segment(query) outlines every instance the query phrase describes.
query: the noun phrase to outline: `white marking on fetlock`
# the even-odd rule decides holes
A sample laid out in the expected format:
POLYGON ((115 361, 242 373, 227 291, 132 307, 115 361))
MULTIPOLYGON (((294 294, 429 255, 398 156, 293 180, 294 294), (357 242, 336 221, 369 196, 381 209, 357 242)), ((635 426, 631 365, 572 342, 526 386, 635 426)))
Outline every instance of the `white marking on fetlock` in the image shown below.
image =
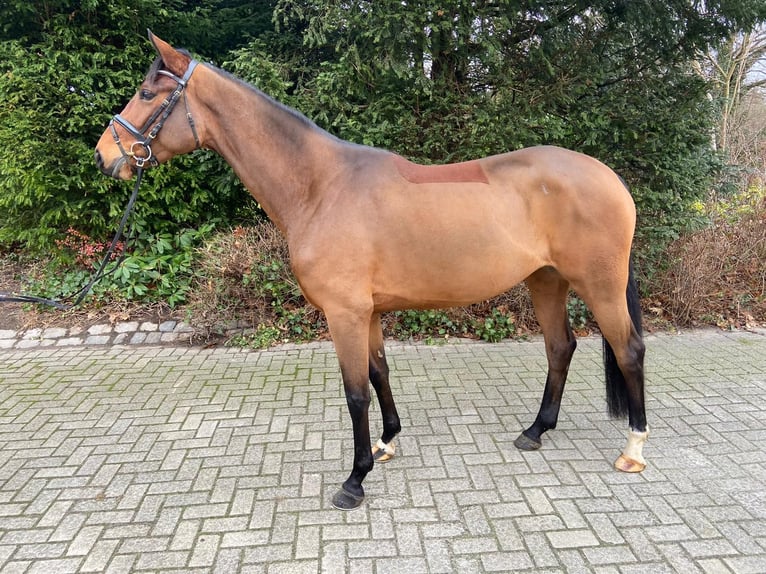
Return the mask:
POLYGON ((648 428, 645 432, 639 432, 631 430, 628 436, 628 442, 621 455, 615 463, 615 467, 619 470, 632 473, 644 471, 646 463, 642 453, 644 444, 649 436, 648 428))
POLYGON ((645 465, 646 462, 642 454, 644 444, 649 436, 648 427, 647 430, 643 432, 639 432, 631 430, 628 436, 628 443, 623 451, 623 455, 637 462, 645 465))
POLYGON ((374 458, 376 462, 386 462, 394 457, 395 451, 395 445, 394 441, 386 443, 379 439, 372 449, 373 458, 374 458))

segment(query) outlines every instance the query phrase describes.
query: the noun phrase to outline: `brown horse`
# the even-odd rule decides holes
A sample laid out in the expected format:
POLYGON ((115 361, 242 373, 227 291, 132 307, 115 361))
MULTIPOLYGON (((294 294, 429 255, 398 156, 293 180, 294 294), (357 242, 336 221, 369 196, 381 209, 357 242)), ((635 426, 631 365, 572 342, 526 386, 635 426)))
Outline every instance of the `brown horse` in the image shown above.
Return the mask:
POLYGON ((542 433, 556 426, 566 375, 576 343, 568 322, 566 303, 570 287, 587 303, 604 336, 608 408, 612 416, 629 416, 628 444, 614 465, 625 472, 640 472, 645 466, 641 448, 648 435, 644 402, 643 355, 639 308, 629 260, 636 212, 630 195, 617 174, 593 158, 555 147, 537 147, 454 165, 422 167, 390 152, 344 142, 323 131, 305 117, 215 67, 200 63, 149 33, 159 55, 136 94, 101 137, 94 156, 102 172, 127 181, 139 170, 203 146, 221 154, 284 234, 288 242, 292 268, 306 298, 325 313, 338 356, 354 435, 354 467, 332 503, 343 510, 358 507, 364 498, 363 481, 376 460, 388 460, 394 453, 393 439, 401 427, 390 388, 381 327, 381 313, 396 309, 460 306, 491 298, 526 280, 544 337, 549 369, 539 414, 533 424, 518 437, 515 446, 527 450, 540 448, 542 433), (368 417, 370 382, 376 391, 382 411, 383 433, 372 450, 368 417))

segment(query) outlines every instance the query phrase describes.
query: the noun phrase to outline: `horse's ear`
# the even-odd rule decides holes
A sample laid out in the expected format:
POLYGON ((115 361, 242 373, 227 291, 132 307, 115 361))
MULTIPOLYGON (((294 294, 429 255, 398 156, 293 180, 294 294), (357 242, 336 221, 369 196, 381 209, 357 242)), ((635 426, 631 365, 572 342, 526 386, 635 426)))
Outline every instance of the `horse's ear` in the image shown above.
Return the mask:
POLYGON ((158 37, 148 30, 148 35, 150 40, 163 61, 167 69, 178 76, 183 76, 190 62, 190 57, 176 50, 168 43, 158 37))

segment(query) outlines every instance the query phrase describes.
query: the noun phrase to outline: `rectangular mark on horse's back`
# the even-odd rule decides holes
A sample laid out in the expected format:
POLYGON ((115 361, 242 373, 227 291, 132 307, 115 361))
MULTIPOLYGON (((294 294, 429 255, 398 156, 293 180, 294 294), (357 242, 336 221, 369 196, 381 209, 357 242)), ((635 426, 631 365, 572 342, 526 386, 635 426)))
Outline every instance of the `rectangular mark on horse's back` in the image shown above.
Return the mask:
POLYGON ((412 183, 418 184, 433 183, 478 183, 489 184, 489 180, 480 162, 476 160, 452 164, 436 165, 421 165, 410 161, 399 155, 393 155, 394 166, 403 178, 412 183))

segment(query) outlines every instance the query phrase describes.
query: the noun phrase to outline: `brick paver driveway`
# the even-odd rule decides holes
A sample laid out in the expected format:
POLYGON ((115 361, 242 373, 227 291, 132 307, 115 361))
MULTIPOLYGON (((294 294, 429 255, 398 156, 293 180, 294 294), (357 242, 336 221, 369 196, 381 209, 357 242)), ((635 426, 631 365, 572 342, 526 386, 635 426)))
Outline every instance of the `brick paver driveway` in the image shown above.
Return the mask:
MULTIPOLYGON (((329 498, 350 469, 352 454, 351 432, 334 352, 327 343, 258 352, 157 346, 42 348, 0 351, 0 572, 89 572, 440 573, 445 572, 766 573, 766 333, 698 332, 684 335, 647 337, 648 409, 652 434, 644 452, 650 464, 642 475, 623 475, 610 468, 626 439, 626 423, 606 420, 599 339, 581 340, 572 367, 558 430, 550 432, 541 452, 521 453, 511 445, 518 432, 535 418, 545 377, 541 341, 498 344, 458 343, 440 346, 390 344, 392 384, 403 422, 397 459, 376 467, 365 482, 368 498, 362 509, 347 514, 331 508, 329 498)), ((379 415, 373 404, 373 434, 380 433, 379 415)))

